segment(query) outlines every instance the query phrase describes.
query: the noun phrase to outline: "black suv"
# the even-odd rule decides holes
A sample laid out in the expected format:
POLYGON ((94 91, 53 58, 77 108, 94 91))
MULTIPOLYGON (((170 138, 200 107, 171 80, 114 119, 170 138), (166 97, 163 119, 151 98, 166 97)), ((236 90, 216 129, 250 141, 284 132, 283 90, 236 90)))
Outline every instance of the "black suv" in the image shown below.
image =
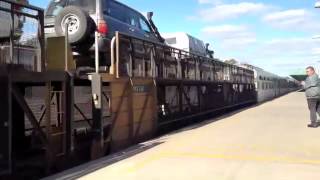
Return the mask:
POLYGON ((57 36, 64 35, 65 25, 68 22, 69 41, 73 48, 73 50, 81 54, 91 52, 94 48, 94 37, 95 31, 100 32, 99 41, 99 51, 102 53, 109 52, 110 42, 116 31, 122 32, 139 38, 154 42, 165 43, 151 19, 153 13, 148 13, 148 20, 139 12, 125 5, 114 0, 98 0, 99 4, 96 4, 96 0, 52 0, 46 11, 45 20, 45 28, 46 36, 57 36), (96 9, 97 5, 100 12, 99 17, 96 17, 96 9))

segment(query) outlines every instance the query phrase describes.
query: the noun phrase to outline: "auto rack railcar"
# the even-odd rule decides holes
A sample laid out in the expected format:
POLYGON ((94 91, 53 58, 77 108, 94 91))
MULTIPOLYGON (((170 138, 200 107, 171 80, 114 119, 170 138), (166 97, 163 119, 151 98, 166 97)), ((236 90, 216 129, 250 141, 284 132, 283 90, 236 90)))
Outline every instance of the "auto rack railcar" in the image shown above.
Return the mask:
POLYGON ((79 72, 73 62, 78 62, 78 57, 70 57, 70 49, 64 37, 49 38, 45 45, 43 23, 43 10, 33 6, 20 4, 7 0, 0 0, 9 6, 1 7, 0 11, 12 14, 20 14, 26 17, 26 23, 30 21, 36 30, 32 39, 36 41, 37 55, 25 64, 37 66, 30 68, 14 62, 14 54, 18 47, 19 39, 13 40, 12 30, 10 37, 10 56, 0 60, 0 117, 1 146, 0 151, 0 174, 17 174, 23 178, 31 178, 23 175, 23 171, 38 173, 49 174, 71 166, 79 162, 98 158, 112 152, 152 137, 162 128, 173 123, 196 117, 229 108, 241 106, 256 102, 256 93, 254 83, 254 74, 252 70, 235 66, 170 47, 141 39, 117 32, 111 44, 111 57, 104 60, 111 61, 109 69, 98 73, 86 72, 79 72), (21 6, 24 11, 13 10, 10 6, 21 6))

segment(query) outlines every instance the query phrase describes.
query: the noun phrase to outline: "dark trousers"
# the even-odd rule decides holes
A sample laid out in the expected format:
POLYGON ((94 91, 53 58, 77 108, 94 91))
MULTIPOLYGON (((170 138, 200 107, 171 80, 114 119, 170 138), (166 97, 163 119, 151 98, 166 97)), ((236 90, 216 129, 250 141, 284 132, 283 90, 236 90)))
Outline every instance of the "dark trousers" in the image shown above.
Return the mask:
POLYGON ((320 99, 307 99, 308 105, 310 112, 310 119, 312 123, 318 122, 317 121, 317 112, 320 116, 320 99))

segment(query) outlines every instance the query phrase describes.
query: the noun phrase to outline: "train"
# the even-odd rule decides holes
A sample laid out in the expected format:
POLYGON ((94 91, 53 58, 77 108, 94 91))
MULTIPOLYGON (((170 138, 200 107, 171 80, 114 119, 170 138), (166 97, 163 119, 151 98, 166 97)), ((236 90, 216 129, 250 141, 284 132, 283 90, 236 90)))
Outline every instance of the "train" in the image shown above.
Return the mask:
MULTIPOLYGON (((194 119, 203 119, 230 109, 236 109, 257 103, 259 94, 257 86, 260 75, 256 70, 225 63, 211 57, 210 53, 201 55, 147 40, 120 32, 116 32, 110 44, 110 56, 103 60, 111 62, 109 67, 101 70, 97 67, 97 72, 77 72, 79 64, 73 65, 80 61, 79 56, 72 56, 65 37, 50 37, 45 42, 43 22, 43 10, 29 5, 22 5, 28 16, 28 9, 35 11, 37 15, 29 14, 39 24, 37 36, 40 46, 18 46, 13 43, 0 49, 0 93, 0 124, 1 140, 2 144, 0 148, 0 175, 17 175, 24 179, 35 179, 33 175, 40 177, 46 176, 85 162, 96 159, 154 137, 163 129, 170 127, 180 127, 188 122, 194 123, 194 119), (24 58, 16 61, 18 56, 9 56, 8 52, 23 54, 24 58)), ((274 92, 280 95, 289 91, 291 87, 284 80, 273 80, 277 84, 278 90, 274 92)), ((10 0, 0 0, 11 5, 20 5, 10 0)), ((271 82, 270 77, 261 76, 262 80, 271 82)))
POLYGON ((299 82, 296 80, 292 78, 288 77, 282 77, 277 75, 273 73, 271 73, 259 67, 248 64, 242 64, 241 66, 249 68, 253 70, 254 71, 255 87, 257 94, 257 103, 261 103, 272 100, 273 99, 278 97, 296 90, 299 90, 300 86, 299 82))
MULTIPOLYGON (((256 93, 256 103, 262 103, 266 101, 271 100, 280 96, 298 89, 299 87, 299 82, 292 78, 288 77, 282 77, 272 73, 268 72, 263 69, 259 67, 248 64, 234 64, 237 66, 242 67, 246 69, 252 70, 254 73, 254 81, 256 93)), ((172 33, 165 33, 162 35, 168 45, 188 52, 202 56, 209 57, 208 51, 209 52, 208 48, 203 41, 184 32, 176 32, 172 33)))

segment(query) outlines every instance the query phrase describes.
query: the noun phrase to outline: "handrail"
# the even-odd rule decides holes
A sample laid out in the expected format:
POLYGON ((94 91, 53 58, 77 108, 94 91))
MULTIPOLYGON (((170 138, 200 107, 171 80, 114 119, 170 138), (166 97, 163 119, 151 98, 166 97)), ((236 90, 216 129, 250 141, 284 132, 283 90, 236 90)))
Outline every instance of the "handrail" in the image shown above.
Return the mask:
POLYGON ((120 51, 119 53, 120 47, 119 48, 120 44, 119 33, 117 30, 116 34, 115 38, 116 36, 116 78, 120 78, 119 71, 119 58, 120 60, 119 55, 120 51))
POLYGON ((117 37, 113 37, 111 41, 111 63, 109 71, 109 74, 114 75, 114 65, 115 61, 114 54, 114 49, 116 38, 117 37))

